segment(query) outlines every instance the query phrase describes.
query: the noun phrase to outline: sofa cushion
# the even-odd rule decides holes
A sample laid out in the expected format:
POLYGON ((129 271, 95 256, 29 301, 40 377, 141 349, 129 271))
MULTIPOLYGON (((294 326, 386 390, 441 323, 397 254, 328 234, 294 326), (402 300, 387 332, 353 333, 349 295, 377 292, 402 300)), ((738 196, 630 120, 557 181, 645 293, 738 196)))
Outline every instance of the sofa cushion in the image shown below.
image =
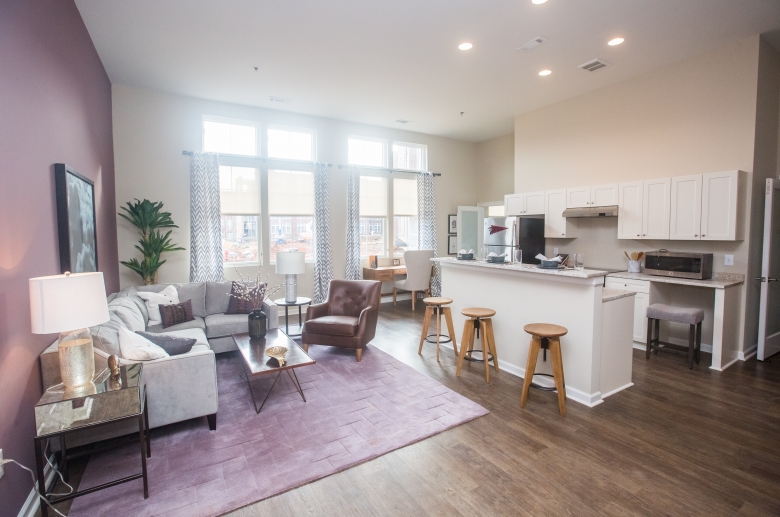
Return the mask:
POLYGON ((205 320, 206 324, 206 334, 208 338, 213 338, 229 336, 233 334, 248 332, 248 316, 244 314, 212 314, 207 316, 205 320))
POLYGON ((129 330, 134 331, 143 331, 146 327, 146 322, 143 315, 137 305, 127 297, 121 297, 115 299, 108 304, 109 312, 117 315, 129 330))
POLYGON ((704 311, 696 308, 690 308, 676 307, 658 303, 648 306, 646 313, 647 318, 650 318, 692 325, 698 324, 704 320, 704 311))
POLYGON ((195 316, 193 320, 175 325, 165 328, 160 324, 147 327, 146 332, 156 333, 160 333, 180 330, 189 329, 198 329, 205 330, 206 326, 203 318, 195 316))
POLYGON ((207 316, 206 309, 206 282, 198 282, 192 283, 176 284, 180 303, 190 299, 191 301, 193 315, 203 317, 207 316))
POLYGON ((119 331, 119 341, 123 359, 142 361, 159 359, 170 356, 165 350, 142 336, 122 327, 119 331))
POLYGON ((97 326, 89 328, 93 339, 93 346, 109 355, 121 355, 118 333, 119 329, 126 328, 125 324, 116 313, 109 313, 109 321, 97 326))
POLYGON ((142 314, 144 318, 145 324, 148 324, 149 317, 145 302, 139 295, 138 289, 134 286, 130 286, 121 290, 116 294, 114 299, 121 298, 127 298, 134 302, 138 307, 142 314))
POLYGON ((344 336, 355 336, 358 328, 358 318, 350 316, 325 316, 310 320, 304 322, 304 332, 320 334, 344 336))
POLYGON ((168 332, 167 330, 164 334, 184 338, 189 338, 196 339, 195 347, 203 346, 210 350, 211 346, 208 340, 203 329, 197 328, 193 328, 189 329, 185 329, 173 331, 168 332))
POLYGON ((206 315, 225 313, 227 311, 229 302, 229 294, 232 288, 232 284, 231 280, 226 282, 206 282, 206 315))

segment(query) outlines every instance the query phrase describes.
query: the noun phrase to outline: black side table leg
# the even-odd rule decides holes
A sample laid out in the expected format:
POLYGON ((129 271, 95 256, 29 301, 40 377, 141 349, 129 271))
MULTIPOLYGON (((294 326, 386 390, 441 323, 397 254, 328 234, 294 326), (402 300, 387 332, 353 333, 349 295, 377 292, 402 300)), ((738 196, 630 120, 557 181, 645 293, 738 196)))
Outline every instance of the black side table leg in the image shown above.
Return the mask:
POLYGON ((289 310, 289 306, 285 306, 285 319, 286 329, 286 333, 289 337, 289 313, 288 315, 289 310))
POLYGON ((144 412, 144 418, 146 433, 145 431, 146 439, 146 444, 147 458, 151 457, 150 433, 149 419, 148 412, 148 407, 145 403, 144 412))
POLYGON ((65 438, 65 434, 60 434, 60 444, 59 465, 58 465, 60 473, 61 473, 65 482, 69 482, 69 476, 67 464, 67 455, 65 438))
POLYGON ((300 333, 302 334, 302 325, 303 327, 302 318, 302 305, 299 305, 298 308, 299 313, 299 317, 298 324, 300 333))
MULTIPOLYGON (((43 463, 43 457, 41 449, 41 441, 37 437, 34 441, 35 446, 36 466, 38 481, 38 490, 40 495, 44 498, 46 498, 46 486, 43 463)), ((46 504, 42 502, 40 506, 41 513, 41 517, 48 517, 48 508, 46 504)))
POLYGON ((141 452, 142 472, 144 491, 144 499, 148 499, 148 488, 147 465, 146 458, 147 460, 147 444, 145 414, 147 410, 146 405, 146 397, 144 396, 145 411, 138 416, 139 420, 139 439, 141 452))

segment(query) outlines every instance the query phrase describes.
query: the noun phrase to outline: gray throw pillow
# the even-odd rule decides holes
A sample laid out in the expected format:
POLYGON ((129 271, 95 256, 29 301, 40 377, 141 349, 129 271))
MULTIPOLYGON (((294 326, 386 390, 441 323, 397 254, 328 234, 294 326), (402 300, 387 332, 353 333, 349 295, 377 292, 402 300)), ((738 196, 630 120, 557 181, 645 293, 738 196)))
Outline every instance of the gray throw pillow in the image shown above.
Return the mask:
POLYGON ((180 355, 190 352, 197 340, 193 338, 184 338, 162 333, 161 334, 136 331, 136 333, 164 349, 170 356, 180 355))

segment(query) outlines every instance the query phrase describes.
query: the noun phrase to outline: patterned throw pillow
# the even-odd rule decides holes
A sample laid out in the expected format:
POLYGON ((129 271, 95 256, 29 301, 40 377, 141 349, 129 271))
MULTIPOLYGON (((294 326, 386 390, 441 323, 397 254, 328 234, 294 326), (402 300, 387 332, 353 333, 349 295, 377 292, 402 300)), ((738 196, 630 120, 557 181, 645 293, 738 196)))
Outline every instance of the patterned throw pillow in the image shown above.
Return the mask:
POLYGON ((250 301, 237 298, 239 292, 237 288, 237 283, 233 281, 229 298, 228 307, 225 314, 249 314, 254 308, 250 301))
POLYGON ((163 328, 167 328, 174 325, 194 320, 192 308, 191 300, 187 300, 181 303, 166 305, 159 305, 159 307, 163 328))

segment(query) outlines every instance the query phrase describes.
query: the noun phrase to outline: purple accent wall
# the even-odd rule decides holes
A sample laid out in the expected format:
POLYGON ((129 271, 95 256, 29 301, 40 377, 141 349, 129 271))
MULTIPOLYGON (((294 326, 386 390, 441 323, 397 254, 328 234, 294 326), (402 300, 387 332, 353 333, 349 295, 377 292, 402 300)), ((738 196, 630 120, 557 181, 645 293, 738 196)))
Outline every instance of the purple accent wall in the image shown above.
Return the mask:
MULTIPOLYGON (((12 458, 34 469, 33 437, 34 433, 33 405, 41 395, 38 355, 56 339, 56 335, 32 335, 30 330, 28 278, 59 273, 53 163, 64 162, 95 182, 96 194, 99 268, 104 272, 108 293, 118 290, 118 273, 111 94, 111 84, 74 2, 70 0, 3 0, 0 4, 0 445, 6 458, 12 458)), ((5 474, 0 481, 0 516, 16 516, 32 488, 29 474, 14 465, 6 465, 5 474)))

